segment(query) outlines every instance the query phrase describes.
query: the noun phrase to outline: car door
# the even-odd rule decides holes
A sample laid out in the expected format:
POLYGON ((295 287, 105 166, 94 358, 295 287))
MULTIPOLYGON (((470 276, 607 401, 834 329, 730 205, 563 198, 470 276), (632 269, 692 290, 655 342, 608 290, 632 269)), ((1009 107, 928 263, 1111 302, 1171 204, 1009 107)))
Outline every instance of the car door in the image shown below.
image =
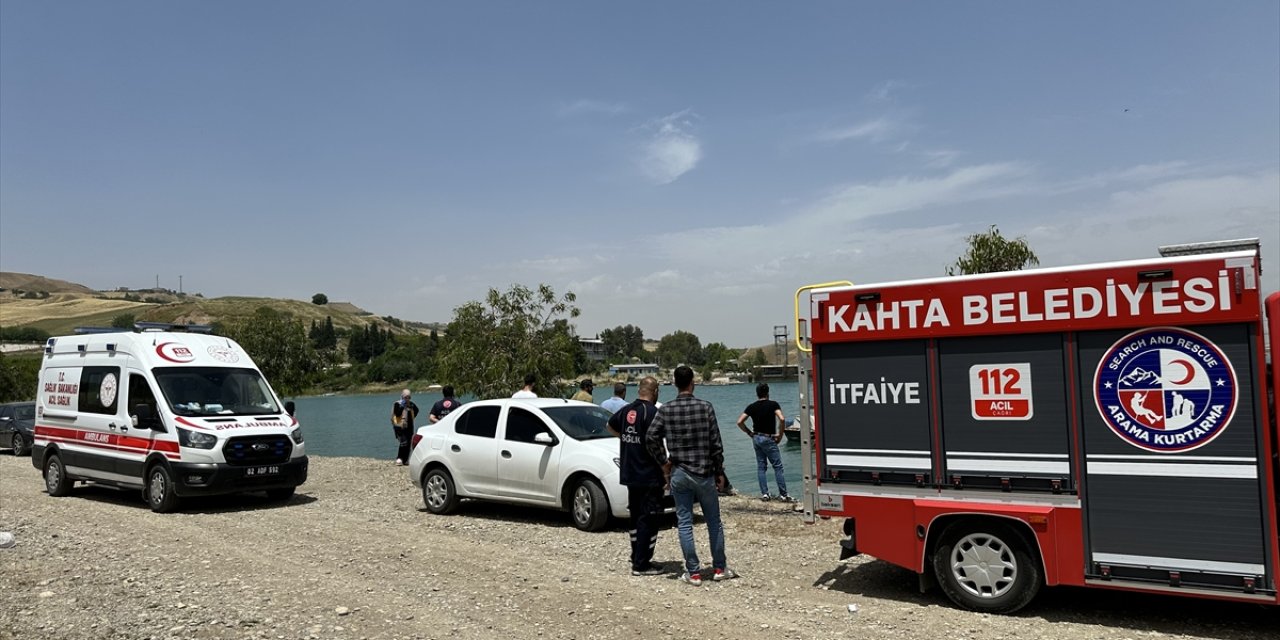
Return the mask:
POLYGON ((509 406, 498 446, 497 470, 498 474, 497 490, 505 497, 541 502, 557 502, 557 482, 561 452, 563 448, 540 413, 518 406, 509 406), (545 434, 549 439, 549 443, 535 442, 538 434, 545 434))
POLYGON ((0 405, 0 449, 13 448, 13 433, 17 431, 16 420, 16 404, 9 404, 5 405, 0 405))
POLYGON ((481 496, 494 496, 496 483, 497 436, 499 416, 502 408, 500 404, 463 406, 462 413, 454 424, 454 432, 446 442, 445 458, 459 488, 468 495, 481 496))

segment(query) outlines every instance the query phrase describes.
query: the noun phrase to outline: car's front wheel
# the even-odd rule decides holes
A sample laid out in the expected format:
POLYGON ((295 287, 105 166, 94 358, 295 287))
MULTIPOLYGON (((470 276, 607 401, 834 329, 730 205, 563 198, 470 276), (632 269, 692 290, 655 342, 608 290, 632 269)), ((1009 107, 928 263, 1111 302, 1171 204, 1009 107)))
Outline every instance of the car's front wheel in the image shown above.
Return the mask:
POLYGON ((28 455, 31 450, 32 442, 21 432, 14 432, 12 435, 12 448, 15 456, 21 456, 28 455))
POLYGON ((422 488, 425 506, 429 512, 439 515, 444 515, 454 512, 459 502, 452 478, 446 469, 436 468, 427 472, 423 479, 422 488))
POLYGON ((591 532, 599 531, 605 527, 608 521, 609 513, 609 507, 606 495, 600 485, 594 479, 586 478, 578 483, 574 490, 571 508, 574 525, 581 530, 591 532))

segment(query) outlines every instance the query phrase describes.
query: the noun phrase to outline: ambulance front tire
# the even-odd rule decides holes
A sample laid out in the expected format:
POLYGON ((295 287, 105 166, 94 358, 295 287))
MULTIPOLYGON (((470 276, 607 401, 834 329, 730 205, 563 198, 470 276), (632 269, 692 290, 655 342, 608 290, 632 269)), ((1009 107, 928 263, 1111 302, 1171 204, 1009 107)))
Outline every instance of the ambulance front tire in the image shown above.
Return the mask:
POLYGON ((1042 583, 1040 566, 1025 538, 1006 524, 988 521, 962 521, 954 524, 942 533, 933 560, 935 576, 944 593, 955 603, 970 610, 993 613, 1012 613, 1024 607, 1037 595, 1042 583))
POLYGON ((267 498, 272 501, 287 501, 292 498, 296 491, 296 487, 288 487, 286 488, 279 488, 266 490, 267 498))
POLYGON ((57 454, 52 454, 47 457, 44 464, 44 478, 48 495, 54 497, 61 497, 70 495, 74 482, 67 477, 66 470, 57 454))
POLYGON ((155 464, 147 473, 146 498, 151 509, 158 513, 169 513, 176 509, 179 501, 171 475, 166 467, 162 464, 155 464))

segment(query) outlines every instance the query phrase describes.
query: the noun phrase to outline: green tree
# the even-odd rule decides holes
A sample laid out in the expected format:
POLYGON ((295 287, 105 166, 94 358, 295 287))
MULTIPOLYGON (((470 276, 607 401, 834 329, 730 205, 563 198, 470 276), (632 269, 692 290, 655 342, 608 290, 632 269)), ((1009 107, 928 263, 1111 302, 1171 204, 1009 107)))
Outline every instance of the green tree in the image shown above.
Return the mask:
POLYGON ((41 362, 41 357, 21 356, 6 356, 0 353, 0 402, 30 401, 35 399, 38 386, 38 374, 41 362))
POLYGON ((946 271, 948 276, 1019 270, 1029 266, 1037 266, 1040 262, 1023 237, 1010 240, 1003 237, 995 225, 991 225, 987 232, 967 236, 968 250, 952 265, 947 267, 946 271))
POLYGON ((707 366, 714 367, 715 370, 724 371, 735 370, 737 367, 737 360, 740 354, 738 350, 730 348, 724 344, 719 342, 714 342, 706 345, 703 349, 703 359, 707 366))
POLYGON ((656 352, 659 364, 665 367, 672 367, 682 364, 693 366, 700 366, 705 362, 703 351, 699 338, 694 334, 680 329, 662 337, 659 342, 656 352))
POLYGON ((446 328, 436 365, 436 378, 453 385, 460 394, 472 394, 482 398, 507 396, 521 387, 523 376, 531 373, 537 376, 542 395, 559 395, 548 390, 548 385, 573 375, 575 349, 578 343, 568 320, 578 317, 580 311, 574 304, 576 297, 571 291, 559 298, 549 285, 541 284, 536 290, 516 284, 504 293, 491 288, 484 301, 471 301, 455 309, 453 318, 446 328))
POLYGON ((326 294, 322 293, 318 293, 313 295, 311 302, 315 305, 319 305, 320 306, 327 305, 329 301, 326 294))
POLYGON ((254 360, 274 389, 282 395, 293 395, 304 391, 324 365, 325 361, 315 350, 307 336, 302 322, 268 307, 259 307, 250 318, 229 321, 222 328, 223 334, 239 343, 254 360))
POLYGON ((136 320, 134 314, 121 314, 113 317, 110 326, 114 328, 132 329, 136 320))
POLYGON ((752 355, 751 366, 755 367, 760 366, 768 365, 768 360, 763 350, 759 348, 757 348, 752 355))
POLYGON ((609 357, 624 360, 631 357, 641 357, 645 356, 643 331, 638 327, 629 324, 601 331, 600 336, 609 357))

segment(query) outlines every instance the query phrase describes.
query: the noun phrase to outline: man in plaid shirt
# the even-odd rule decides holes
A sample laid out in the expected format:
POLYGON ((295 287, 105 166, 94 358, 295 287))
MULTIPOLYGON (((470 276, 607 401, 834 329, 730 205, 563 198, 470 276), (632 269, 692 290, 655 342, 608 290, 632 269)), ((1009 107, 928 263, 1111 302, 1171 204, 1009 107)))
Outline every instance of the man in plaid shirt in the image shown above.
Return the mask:
POLYGON ((707 526, 714 569, 713 580, 718 581, 737 577, 727 566, 723 525, 721 520, 716 482, 723 465, 723 445, 712 403, 693 397, 694 373, 688 366, 675 368, 674 378, 679 394, 677 398, 663 405, 651 424, 646 436, 646 447, 662 468, 668 480, 677 511, 679 540, 686 568, 681 580, 695 586, 701 586, 700 564, 694 543, 692 509, 694 501, 698 502, 707 526))

